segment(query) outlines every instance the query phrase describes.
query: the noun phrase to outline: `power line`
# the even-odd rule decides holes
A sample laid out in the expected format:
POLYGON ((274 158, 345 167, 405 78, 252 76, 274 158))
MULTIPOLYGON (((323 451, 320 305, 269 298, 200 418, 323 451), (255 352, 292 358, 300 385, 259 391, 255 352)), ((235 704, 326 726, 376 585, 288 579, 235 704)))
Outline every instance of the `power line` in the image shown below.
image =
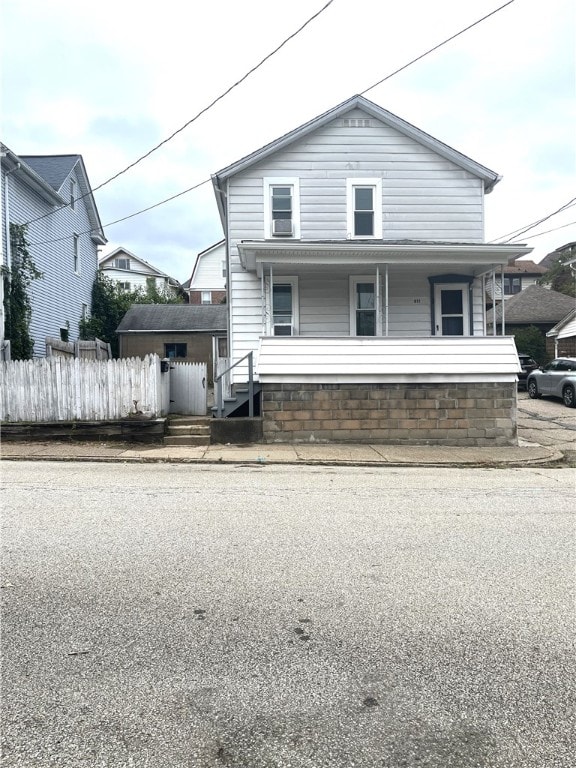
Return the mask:
MULTIPOLYGON (((266 62, 277 53, 290 41, 306 28, 309 24, 322 14, 335 0, 329 0, 324 6, 309 18, 294 32, 286 38, 273 50, 269 53, 239 79, 183 125, 151 149, 124 168, 74 201, 80 200, 86 197, 105 186, 137 165, 175 137, 198 119, 243 82, 266 62)), ((26 222, 26 224, 34 223, 58 211, 71 205, 70 201, 53 210, 41 216, 26 222)))
POLYGON ((554 216, 575 205, 576 205, 576 197, 573 198, 556 210, 548 214, 536 221, 504 234, 491 240, 490 243, 508 238, 504 243, 511 242, 509 241, 524 234, 535 227, 554 216))
MULTIPOLYGON (((245 76, 185 125, 148 153, 122 171, 96 187, 94 192, 111 181, 139 162, 169 140, 197 118, 214 104, 245 79, 262 64, 313 20, 329 7, 333 0, 331 0, 294 33, 250 71, 245 76)), ((361 96, 405 69, 488 18, 514 2, 516 0, 508 0, 508 2, 463 29, 409 62, 380 80, 373 85, 361 92, 361 96)), ((209 180, 208 179, 160 202, 103 226, 107 227, 122 222, 160 206, 203 185, 209 180)), ((69 236, 54 240, 36 243, 31 245, 41 245, 68 239, 69 236)), ((86 230, 90 232, 94 230, 86 230)))
MULTIPOLYGON (((198 188, 211 181, 211 178, 208 178, 183 191, 169 197, 159 202, 133 213, 104 225, 104 227, 109 227, 127 220, 158 207, 190 192, 198 188)), ((37 246, 50 244, 70 239, 77 235, 89 234, 95 231, 94 227, 90 229, 46 241, 34 242, 28 244, 32 246, 37 246)))
POLYGON ((572 225, 576 224, 576 219, 575 221, 569 222, 568 223, 554 228, 549 230, 532 235, 528 238, 530 240, 540 236, 554 232, 572 225))
POLYGON ((516 0, 509 0, 504 4, 453 35, 420 55, 367 88, 359 94, 363 95, 374 88, 428 55, 482 22, 500 11, 516 0))

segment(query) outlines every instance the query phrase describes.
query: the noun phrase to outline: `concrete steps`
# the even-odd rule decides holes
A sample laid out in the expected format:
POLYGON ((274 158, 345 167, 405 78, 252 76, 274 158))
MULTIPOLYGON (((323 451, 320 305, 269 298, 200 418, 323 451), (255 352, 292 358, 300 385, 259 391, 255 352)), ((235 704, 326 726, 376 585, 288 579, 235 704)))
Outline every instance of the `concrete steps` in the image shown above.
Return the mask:
POLYGON ((209 417, 195 416, 169 418, 167 425, 167 434, 165 434, 163 441, 164 445, 173 446, 189 446, 210 445, 211 430, 210 425, 211 420, 209 417))

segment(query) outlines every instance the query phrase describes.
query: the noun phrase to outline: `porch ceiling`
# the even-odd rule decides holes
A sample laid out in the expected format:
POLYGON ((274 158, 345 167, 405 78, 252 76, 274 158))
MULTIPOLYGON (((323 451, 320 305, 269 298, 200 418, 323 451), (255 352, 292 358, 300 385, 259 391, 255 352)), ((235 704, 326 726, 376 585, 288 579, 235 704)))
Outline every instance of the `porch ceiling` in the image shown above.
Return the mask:
POLYGON ((263 265, 271 264, 279 266, 348 266, 398 264, 404 265, 408 264, 464 266, 479 273, 488 271, 490 268, 505 265, 531 252, 532 248, 522 245, 507 245, 447 243, 406 243, 339 241, 330 242, 308 241, 283 242, 263 241, 245 241, 238 244, 241 263, 246 270, 261 274, 263 265))

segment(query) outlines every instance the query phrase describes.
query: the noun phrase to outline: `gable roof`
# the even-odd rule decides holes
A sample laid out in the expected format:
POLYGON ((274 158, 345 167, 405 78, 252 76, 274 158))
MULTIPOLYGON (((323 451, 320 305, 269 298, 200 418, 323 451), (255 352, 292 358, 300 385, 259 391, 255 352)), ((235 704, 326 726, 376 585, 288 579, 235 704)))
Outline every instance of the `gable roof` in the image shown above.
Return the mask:
MULTIPOLYGON (((144 259, 134 254, 124 247, 117 247, 116 249, 100 258, 98 266, 100 270, 120 255, 124 255, 144 266, 146 273, 150 272, 160 277, 166 277, 172 284, 179 285, 178 281, 170 276, 166 273, 160 270, 144 259)), ((131 269, 130 272, 136 272, 137 270, 131 269)), ((116 269, 120 268, 114 267, 116 269)))
MULTIPOLYGON (((538 285, 532 285, 508 299, 505 304, 505 325, 515 324, 526 324, 530 323, 541 324, 557 323, 569 312, 574 308, 575 300, 574 298, 538 285)), ((494 309, 487 311, 487 323, 493 323, 494 309)), ((501 321, 502 309, 500 303, 496 308, 496 320, 501 321)))
POLYGON ((23 160, 55 190, 59 192, 80 158, 80 155, 76 154, 72 155, 42 156, 34 156, 22 155, 21 158, 23 160))
POLYGON ((221 247, 225 244, 226 240, 222 239, 202 251, 198 253, 192 271, 190 278, 184 283, 182 287, 186 289, 190 288, 191 284, 195 277, 200 264, 202 258, 214 250, 221 247))
POLYGON ((546 335, 549 337, 556 337, 559 339, 565 338, 576 335, 576 305, 572 310, 557 323, 546 335))
POLYGON ((107 243, 97 208, 82 156, 78 154, 71 155, 19 155, 19 160, 38 177, 42 179, 46 185, 59 195, 61 199, 61 205, 67 205, 69 201, 68 196, 62 192, 63 186, 74 170, 76 171, 80 193, 78 197, 83 199, 91 227, 90 237, 97 243, 103 245, 107 243))
POLYGON ((221 186, 222 182, 267 157, 273 153, 300 139, 335 119, 354 109, 359 108, 378 120, 384 123, 483 180, 486 193, 490 192, 501 176, 392 113, 360 95, 355 95, 347 100, 219 171, 212 176, 215 192, 222 217, 223 213, 221 196, 222 192, 221 186))
POLYGON ((128 332, 161 332, 165 331, 176 332, 208 332, 218 331, 225 332, 227 328, 227 305, 185 305, 135 304, 130 307, 117 328, 117 333, 128 332))

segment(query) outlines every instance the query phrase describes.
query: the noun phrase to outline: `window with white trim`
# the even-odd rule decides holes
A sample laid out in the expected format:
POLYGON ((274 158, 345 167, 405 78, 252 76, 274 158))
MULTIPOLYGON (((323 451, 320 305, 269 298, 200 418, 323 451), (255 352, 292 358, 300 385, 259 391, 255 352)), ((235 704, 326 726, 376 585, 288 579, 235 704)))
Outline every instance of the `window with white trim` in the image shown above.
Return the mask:
POLYGON ((119 269, 130 270, 130 259, 128 258, 120 257, 115 259, 115 267, 119 269))
POLYGON ((201 304, 203 304, 207 305, 212 303, 212 295, 211 291, 201 291, 201 304))
POLYGON ((80 265, 79 242, 79 235, 74 233, 73 238, 73 267, 75 274, 80 274, 80 265))
POLYGON ((264 208, 264 233, 266 238, 295 238, 300 237, 300 217, 299 180, 295 178, 265 178, 263 182, 264 208))
POLYGON ((347 179, 347 231, 350 238, 382 238, 382 184, 381 179, 374 178, 368 179, 347 179))
POLYGON ((76 192, 76 183, 74 179, 70 179, 70 206, 71 210, 75 210, 76 192))
POLYGON ((350 277, 350 324, 352 336, 374 336, 378 335, 377 325, 376 294, 376 281, 374 277, 368 276, 350 277))
POLYGON ((271 298, 268 285, 268 297, 270 301, 269 324, 268 334, 276 336, 292 336, 298 334, 299 303, 298 298, 298 277, 291 277, 280 276, 274 277, 271 298))

